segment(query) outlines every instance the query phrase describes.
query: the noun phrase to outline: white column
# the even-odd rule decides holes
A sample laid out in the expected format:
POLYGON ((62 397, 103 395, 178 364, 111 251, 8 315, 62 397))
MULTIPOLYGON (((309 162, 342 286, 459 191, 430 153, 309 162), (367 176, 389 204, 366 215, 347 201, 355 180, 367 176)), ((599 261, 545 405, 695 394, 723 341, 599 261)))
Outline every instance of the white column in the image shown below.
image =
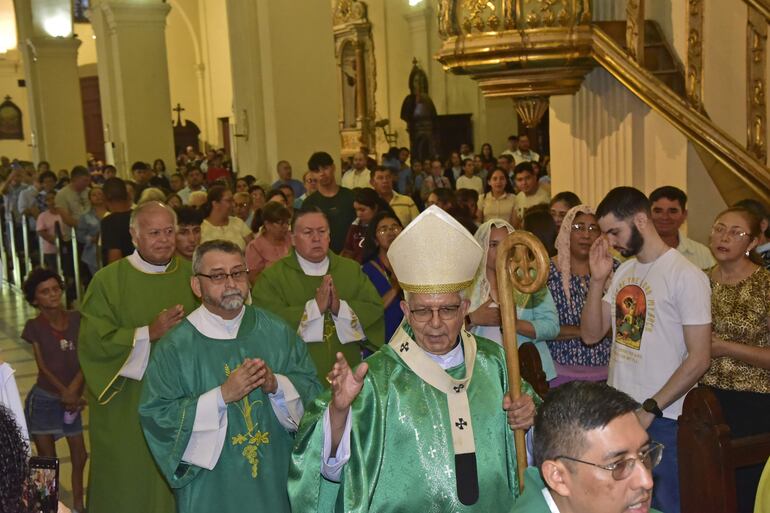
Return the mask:
POLYGON ((340 153, 340 141, 338 123, 339 96, 337 83, 331 10, 327 2, 266 2, 259 0, 227 0, 233 86, 237 163, 239 174, 253 174, 263 183, 272 183, 276 176, 275 167, 278 160, 289 160, 295 171, 295 177, 300 177, 312 152, 325 151, 337 159, 340 153))
POLYGON ((113 142, 115 163, 121 173, 126 177, 132 163, 137 160, 150 161, 160 157, 167 162, 175 162, 165 32, 166 18, 171 6, 159 1, 134 2, 103 0, 92 6, 91 17, 97 44, 97 65, 99 77, 103 120, 105 127, 105 141, 113 142))
POLYGON ((69 0, 40 0, 32 2, 15 1, 20 44, 28 87, 29 120, 32 136, 34 161, 47 160, 56 168, 69 168, 86 162, 85 134, 77 62, 77 52, 81 42, 73 36, 69 0))

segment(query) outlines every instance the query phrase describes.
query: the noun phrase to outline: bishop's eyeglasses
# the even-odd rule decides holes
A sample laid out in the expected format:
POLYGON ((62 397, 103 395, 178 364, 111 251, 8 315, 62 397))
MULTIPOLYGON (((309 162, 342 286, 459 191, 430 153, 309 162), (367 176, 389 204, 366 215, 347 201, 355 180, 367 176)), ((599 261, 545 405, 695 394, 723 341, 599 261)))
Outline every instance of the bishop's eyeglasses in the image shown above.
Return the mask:
POLYGON ((630 477, 638 460, 642 463, 646 469, 651 470, 661 462, 664 445, 657 442, 651 442, 650 447, 646 450, 639 453, 636 457, 632 457, 607 465, 601 465, 567 456, 559 456, 554 459, 565 459, 610 471, 612 476, 616 481, 620 481, 630 477))
POLYGON ((419 322, 426 322, 432 320, 434 312, 438 312, 439 318, 442 320, 447 321, 455 319, 462 304, 456 304, 454 305, 449 305, 437 307, 429 307, 414 309, 410 307, 410 311, 414 319, 419 322))
POLYGON ((229 277, 233 279, 233 281, 240 282, 247 280, 248 278, 249 269, 246 268, 242 269, 238 269, 234 270, 229 273, 218 271, 211 274, 197 273, 194 275, 196 276, 208 278, 213 283, 220 284, 225 282, 229 277))

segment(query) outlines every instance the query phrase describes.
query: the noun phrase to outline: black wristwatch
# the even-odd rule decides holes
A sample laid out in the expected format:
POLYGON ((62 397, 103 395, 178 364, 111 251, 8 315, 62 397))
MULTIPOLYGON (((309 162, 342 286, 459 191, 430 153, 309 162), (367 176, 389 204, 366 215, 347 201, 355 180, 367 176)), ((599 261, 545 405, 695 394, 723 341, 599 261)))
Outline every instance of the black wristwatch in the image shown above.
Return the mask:
POLYGON ((657 418, 663 418, 663 412, 659 407, 655 399, 651 398, 647 398, 642 404, 642 409, 647 412, 652 413, 657 418))

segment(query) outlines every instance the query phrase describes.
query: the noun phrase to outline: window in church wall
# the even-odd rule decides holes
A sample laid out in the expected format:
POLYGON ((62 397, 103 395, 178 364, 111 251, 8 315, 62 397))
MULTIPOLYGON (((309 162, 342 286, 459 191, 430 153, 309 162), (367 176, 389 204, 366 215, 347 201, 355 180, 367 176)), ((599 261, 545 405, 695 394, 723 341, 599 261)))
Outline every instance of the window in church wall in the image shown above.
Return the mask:
POLYGON ((90 0, 73 0, 73 21, 76 23, 90 23, 90 21, 87 17, 86 11, 90 8, 90 0))

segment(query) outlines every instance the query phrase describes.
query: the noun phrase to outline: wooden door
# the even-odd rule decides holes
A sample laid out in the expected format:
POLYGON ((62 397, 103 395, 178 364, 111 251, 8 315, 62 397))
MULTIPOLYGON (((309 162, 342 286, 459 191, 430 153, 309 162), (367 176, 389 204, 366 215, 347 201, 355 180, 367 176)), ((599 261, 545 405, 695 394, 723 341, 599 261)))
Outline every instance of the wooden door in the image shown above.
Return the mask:
POLYGON ((81 77, 80 82, 86 144, 87 152, 92 154, 96 159, 104 161, 105 157, 104 142, 104 137, 100 99, 98 76, 91 76, 89 77, 81 77))
POLYGON ((222 148, 224 148, 226 155, 231 156, 231 141, 230 132, 229 117, 221 117, 223 118, 218 118, 222 143, 222 148))

